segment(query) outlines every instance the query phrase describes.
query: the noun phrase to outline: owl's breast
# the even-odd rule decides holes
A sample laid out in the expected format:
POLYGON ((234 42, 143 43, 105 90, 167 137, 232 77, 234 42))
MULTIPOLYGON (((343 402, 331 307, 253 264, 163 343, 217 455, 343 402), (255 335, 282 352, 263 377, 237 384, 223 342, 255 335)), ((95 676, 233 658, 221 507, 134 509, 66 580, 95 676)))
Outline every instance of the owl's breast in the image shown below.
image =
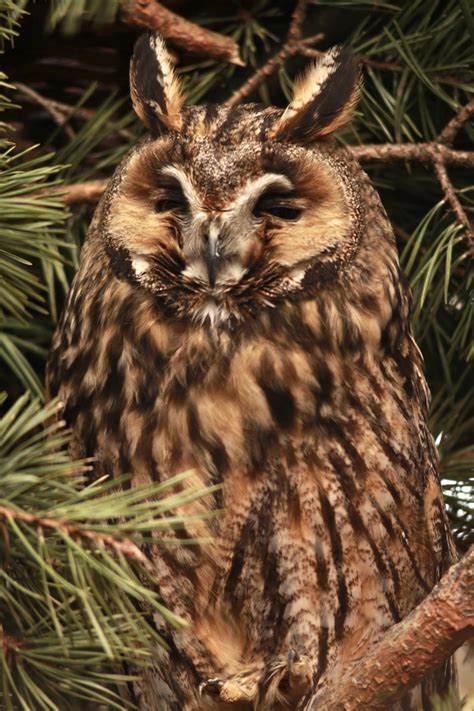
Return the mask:
POLYGON ((378 319, 354 319, 352 329, 337 311, 324 311, 313 302, 275 314, 262 313, 257 322, 235 334, 160 316, 136 291, 98 276, 95 295, 71 292, 69 317, 58 330, 50 360, 50 391, 65 403, 65 418, 74 431, 76 454, 96 457, 96 473, 116 476, 130 472, 134 483, 162 481, 189 469, 193 472, 180 487, 220 485, 205 497, 192 496, 176 513, 197 514, 187 531, 192 537, 213 539, 207 546, 177 546, 163 554, 156 548, 156 570, 164 601, 190 620, 218 659, 222 647, 233 648, 233 664, 245 664, 246 655, 287 654, 289 649, 305 645, 324 661, 321 668, 353 659, 386 628, 404 616, 425 595, 449 560, 449 537, 443 517, 432 515, 434 509, 442 512, 434 452, 407 354, 381 350, 378 319), (110 316, 97 325, 96 312, 110 316))

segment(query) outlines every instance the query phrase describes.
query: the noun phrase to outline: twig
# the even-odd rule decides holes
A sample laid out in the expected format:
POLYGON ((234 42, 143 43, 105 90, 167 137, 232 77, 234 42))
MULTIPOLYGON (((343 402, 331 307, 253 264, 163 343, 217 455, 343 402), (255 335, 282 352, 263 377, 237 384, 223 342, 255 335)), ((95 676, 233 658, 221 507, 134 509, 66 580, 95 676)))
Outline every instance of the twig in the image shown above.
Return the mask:
POLYGON ((48 99, 26 85, 16 82, 15 87, 18 92, 43 108, 48 112, 57 125, 63 127, 69 139, 73 139, 76 136, 73 130, 66 122, 66 118, 63 112, 58 109, 57 103, 49 99, 48 99))
POLYGON ((353 155, 359 160, 388 162, 396 160, 409 160, 430 163, 433 167, 446 200, 452 208, 458 223, 464 229, 471 256, 474 256, 474 232, 468 216, 457 196, 455 189, 449 178, 446 166, 451 165, 467 168, 474 168, 474 152, 457 150, 452 149, 451 146, 458 131, 474 112, 474 99, 461 108, 455 117, 449 121, 436 140, 427 143, 411 144, 369 144, 349 148, 353 155))
POLYGON ((287 59, 298 54, 303 54, 307 56, 312 44, 316 44, 324 39, 324 35, 320 33, 307 38, 302 38, 303 25, 306 15, 308 0, 298 0, 294 9, 285 42, 279 51, 249 77, 229 98, 223 105, 231 107, 239 103, 244 98, 253 93, 263 82, 268 77, 275 73, 279 67, 283 65, 287 59))
POLYGON ((265 79, 273 74, 290 58, 298 54, 314 57, 320 56, 321 52, 307 46, 310 42, 316 44, 324 39, 324 34, 320 33, 309 38, 297 42, 291 41, 287 41, 279 51, 257 70, 224 102, 224 106, 231 107, 241 102, 241 100, 251 94, 262 84, 265 79))
POLYGON ((456 216, 458 223, 464 226, 467 236, 472 248, 474 249, 474 235, 470 221, 459 200, 456 195, 454 188, 450 180, 444 163, 440 160, 434 161, 433 166, 446 198, 456 216))
POLYGON ((384 71, 398 72, 402 71, 402 67, 396 63, 379 61, 368 57, 361 57, 360 60, 364 65, 370 67, 384 71))
POLYGON ((146 569, 150 570, 154 569, 151 563, 138 546, 129 540, 119 540, 108 534, 88 530, 78 525, 59 519, 54 519, 46 517, 41 517, 27 512, 14 510, 4 506, 0 506, 0 516, 6 520, 13 520, 17 522, 21 522, 38 529, 43 528, 62 532, 72 538, 78 538, 100 546, 105 546, 123 554, 128 558, 136 561, 144 565, 146 569))
POLYGON ((99 200, 106 188, 109 181, 108 179, 98 179, 70 185, 59 186, 48 192, 54 192, 56 194, 61 194, 66 205, 83 202, 90 203, 95 203, 99 200))
POLYGON ((464 167, 474 167, 474 152, 454 150, 436 141, 414 144, 365 144, 358 146, 353 146, 349 147, 350 152, 359 160, 366 161, 389 162, 403 160, 432 163, 439 158, 444 163, 464 167))
POLYGON ((474 99, 470 100, 448 123, 438 136, 438 142, 451 146, 458 132, 462 126, 474 113, 474 99))
POLYGON ((217 33, 197 25, 167 9, 154 0, 132 0, 123 7, 122 17, 126 23, 157 31, 176 46, 190 52, 238 65, 245 66, 239 55, 239 47, 233 39, 217 33))
POLYGON ((359 708, 368 711, 378 711, 392 706, 408 690, 420 683, 423 678, 441 664, 474 633, 474 546, 458 564, 451 567, 427 598, 401 622, 393 626, 365 657, 348 668, 343 676, 337 680, 337 685, 321 692, 315 696, 310 707, 312 711, 354 711, 359 708))
POLYGON ((256 71, 224 102, 224 106, 231 107, 241 102, 241 100, 251 94, 262 84, 266 77, 270 76, 291 56, 297 53, 297 46, 285 44, 282 49, 256 71))
POLYGON ((287 42, 298 41, 302 38, 303 24, 306 16, 308 0, 298 0, 292 15, 288 31, 287 42))
MULTIPOLYGON (((84 120, 90 120, 96 115, 96 110, 84 107, 77 107, 55 100, 44 97, 36 91, 21 83, 15 82, 15 89, 21 94, 32 101, 44 107, 51 115, 57 124, 64 127, 69 138, 74 138, 75 134, 72 128, 66 124, 66 121, 74 115, 84 120)), ((129 141, 133 137, 133 132, 127 129, 118 129, 117 134, 129 141)))

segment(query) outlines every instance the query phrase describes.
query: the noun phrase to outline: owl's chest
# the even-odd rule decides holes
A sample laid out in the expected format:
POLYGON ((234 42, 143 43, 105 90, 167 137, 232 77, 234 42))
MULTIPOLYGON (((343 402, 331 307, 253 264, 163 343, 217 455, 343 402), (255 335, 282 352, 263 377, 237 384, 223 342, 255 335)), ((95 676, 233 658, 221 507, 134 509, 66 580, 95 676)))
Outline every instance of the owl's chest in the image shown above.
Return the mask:
POLYGON ((237 346, 225 342, 222 348, 211 340, 200 339, 174 351, 163 364, 159 378, 152 378, 149 372, 144 374, 141 359, 129 364, 123 389, 132 399, 132 406, 125 409, 120 420, 121 442, 137 469, 152 469, 163 479, 190 468, 197 469, 206 483, 220 482, 239 475, 255 478, 261 476, 278 481, 282 472, 307 471, 314 477, 327 475, 329 470, 349 468, 351 477, 361 478, 372 470, 406 468, 403 458, 415 457, 418 433, 413 413, 404 412, 398 384, 384 382, 379 366, 373 362, 360 367, 352 360, 304 350, 290 345, 285 348, 267 339, 254 338, 237 346))

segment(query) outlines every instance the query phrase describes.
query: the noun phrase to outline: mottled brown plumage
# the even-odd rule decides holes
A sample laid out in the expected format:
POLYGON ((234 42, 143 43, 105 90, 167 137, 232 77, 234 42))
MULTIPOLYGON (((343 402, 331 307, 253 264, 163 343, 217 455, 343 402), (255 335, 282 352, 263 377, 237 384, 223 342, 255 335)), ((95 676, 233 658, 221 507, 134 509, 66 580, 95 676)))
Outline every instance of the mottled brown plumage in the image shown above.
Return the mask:
MULTIPOLYGON (((176 633, 155 619, 172 652, 157 651, 156 669, 147 673, 137 691, 142 710, 308 708, 316 690, 337 676, 425 597, 454 558, 439 482, 435 447, 426 424, 428 399, 421 357, 409 330, 409 293, 399 267, 393 234, 378 195, 357 163, 329 135, 347 117, 356 97, 358 77, 351 57, 336 51, 306 78, 320 87, 299 85, 297 98, 286 112, 256 105, 181 108, 179 92, 162 43, 151 38, 138 44, 132 70, 134 105, 152 131, 123 160, 98 208, 82 252, 80 267, 50 351, 48 389, 64 402, 64 417, 74 431, 73 454, 97 457, 96 475, 132 473, 134 483, 162 480, 192 467, 194 475, 182 485, 223 483, 221 491, 185 506, 186 514, 222 509, 222 515, 189 526, 188 535, 213 535, 213 544, 151 549, 163 602, 192 623, 190 629, 176 633)), ((454 676, 450 662, 400 702, 399 709, 430 709, 430 695, 445 692, 454 676)))

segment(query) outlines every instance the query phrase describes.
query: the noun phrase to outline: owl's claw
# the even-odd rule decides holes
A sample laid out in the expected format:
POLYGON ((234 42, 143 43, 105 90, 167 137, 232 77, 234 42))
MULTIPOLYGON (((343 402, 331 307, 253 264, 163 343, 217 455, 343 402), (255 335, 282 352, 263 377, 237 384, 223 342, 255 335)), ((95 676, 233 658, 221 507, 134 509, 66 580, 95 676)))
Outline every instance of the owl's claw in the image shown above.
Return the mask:
POLYGON ((312 683, 312 666, 308 657, 301 655, 295 650, 291 648, 287 658, 287 669, 281 683, 284 688, 285 686, 290 697, 299 698, 310 690, 312 683))
POLYGON ((207 694, 214 697, 219 697, 220 691, 225 683, 221 679, 217 678, 213 678, 205 681, 200 684, 198 688, 200 697, 204 695, 202 694, 207 694))
POLYGON ((232 705, 242 702, 246 704, 250 703, 253 699, 257 690, 256 684, 249 683, 238 679, 229 679, 225 682, 218 678, 213 678, 202 682, 199 686, 199 692, 200 696, 207 695, 211 697, 215 701, 232 705))
POLYGON ((291 667, 292 665, 299 660, 299 654, 295 649, 291 649, 288 653, 287 661, 288 667, 292 668, 291 667))

